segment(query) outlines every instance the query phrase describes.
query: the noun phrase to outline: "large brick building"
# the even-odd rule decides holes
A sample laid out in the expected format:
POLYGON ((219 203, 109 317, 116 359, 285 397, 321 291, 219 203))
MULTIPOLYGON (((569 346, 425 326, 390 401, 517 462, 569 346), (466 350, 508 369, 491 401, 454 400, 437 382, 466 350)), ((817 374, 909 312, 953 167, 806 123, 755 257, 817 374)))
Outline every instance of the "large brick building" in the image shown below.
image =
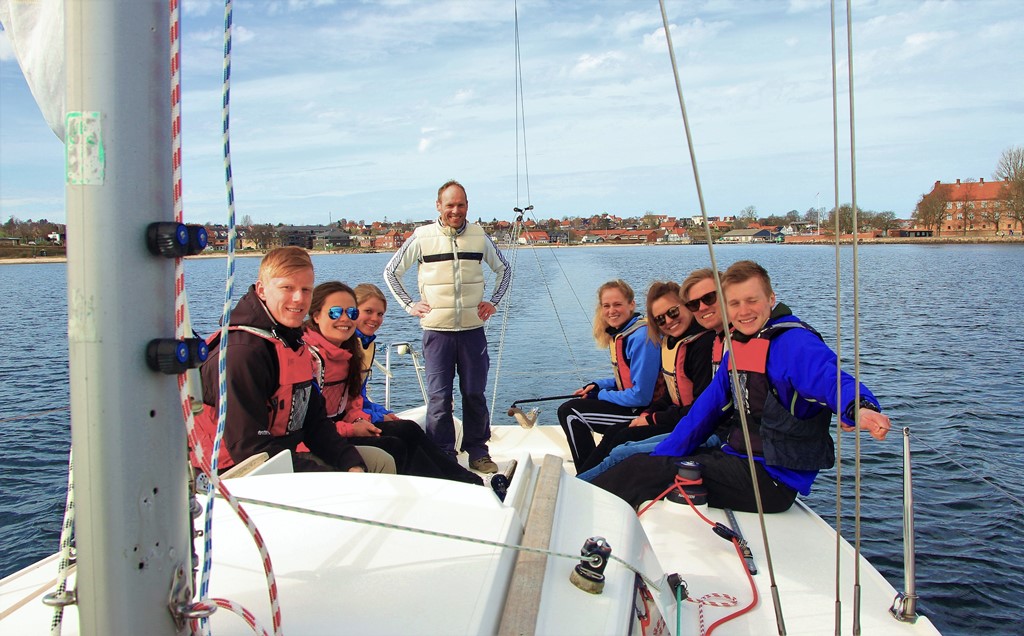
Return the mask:
POLYGON ((1008 181, 986 181, 982 178, 977 181, 957 179, 955 183, 942 183, 936 180, 932 193, 941 189, 946 203, 946 213, 940 224, 942 233, 960 233, 970 235, 990 235, 1024 229, 1005 213, 1003 202, 1005 195, 1003 191, 1008 181))

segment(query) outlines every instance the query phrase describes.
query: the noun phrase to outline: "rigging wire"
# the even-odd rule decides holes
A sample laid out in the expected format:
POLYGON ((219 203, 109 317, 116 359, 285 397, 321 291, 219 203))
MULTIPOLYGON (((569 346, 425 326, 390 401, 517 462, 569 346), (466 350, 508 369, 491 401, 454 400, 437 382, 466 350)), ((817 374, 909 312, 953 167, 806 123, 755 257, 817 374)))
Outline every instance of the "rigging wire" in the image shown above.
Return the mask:
MULTIPOLYGON (((534 210, 530 192, 528 158, 520 35, 517 3, 514 1, 514 39, 515 59, 514 68, 516 136, 516 191, 514 211, 516 215, 510 234, 509 244, 506 252, 510 267, 514 273, 517 265, 519 248, 522 241, 525 225, 525 216, 534 210), (521 198, 525 189, 525 206, 521 198), (520 170, 520 158, 522 158, 522 174, 520 170), (520 134, 522 139, 522 145, 520 150, 520 134)), ((516 277, 513 273, 507 294, 508 301, 503 304, 502 315, 490 409, 490 415, 493 420, 503 359, 504 344, 515 296, 513 289, 516 277)), ((542 281, 563 337, 577 382, 583 383, 583 375, 561 316, 547 277, 541 276, 542 281)), ((544 271, 538 252, 533 251, 538 271, 544 271)), ((569 278, 555 256, 555 261, 564 279, 568 282, 569 278)), ((582 310, 583 306, 570 283, 569 289, 582 310)), ((529 243, 528 234, 525 243, 529 243)))
POLYGON ((529 180, 529 176, 526 129, 524 98, 522 83, 522 75, 521 54, 517 2, 514 2, 515 30, 515 57, 516 97, 516 196, 516 208, 525 207, 520 205, 519 180, 519 140, 520 122, 522 130, 524 179, 526 194, 526 210, 532 209, 529 180))
MULTIPOLYGON (((709 224, 689 122, 682 90, 679 70, 674 51, 664 0, 659 0, 663 26, 670 59, 688 147, 696 189, 704 225, 718 301, 722 317, 728 316, 709 224)), ((778 633, 785 634, 786 632, 776 580, 764 516, 763 507, 759 490, 754 488, 753 493, 758 514, 760 528, 762 535, 776 618, 778 633)), ((737 368, 735 364, 729 364, 734 403, 738 405, 742 403, 739 393, 740 388, 737 368)), ((749 428, 744 409, 735 408, 740 417, 746 448, 751 448, 749 428)), ((723 330, 725 349, 729 355, 730 359, 734 359, 732 351, 732 340, 728 329, 723 330)), ((757 483, 755 464, 752 454, 747 454, 748 465, 753 483, 757 483)))
MULTIPOLYGON (((841 365, 842 347, 841 292, 841 256, 838 227, 839 212, 839 157, 838 134, 838 97, 837 80, 835 0, 830 0, 831 38, 831 68, 832 90, 834 208, 837 225, 835 249, 835 283, 836 357, 836 405, 842 404, 842 376, 841 365)), ((841 586, 840 582, 842 547, 843 546, 842 531, 842 419, 839 415, 836 424, 836 464, 835 567, 835 607, 834 628, 837 635, 841 633, 842 613, 841 586)))
MULTIPOLYGON (((861 488, 862 484, 860 418, 860 390, 859 297, 857 213, 856 149, 854 93, 854 74, 852 4, 851 0, 846 0, 848 70, 849 114, 852 226, 853 312, 854 381, 854 438, 855 454, 854 471, 855 493, 854 501, 855 511, 854 519, 855 531, 853 633, 860 634, 860 600, 861 595, 860 576, 861 530, 861 488)), ((840 217, 838 207, 835 215, 838 223, 840 217)), ((838 245, 839 237, 838 231, 836 237, 838 245)), ((840 364, 838 356, 836 364, 840 364)))

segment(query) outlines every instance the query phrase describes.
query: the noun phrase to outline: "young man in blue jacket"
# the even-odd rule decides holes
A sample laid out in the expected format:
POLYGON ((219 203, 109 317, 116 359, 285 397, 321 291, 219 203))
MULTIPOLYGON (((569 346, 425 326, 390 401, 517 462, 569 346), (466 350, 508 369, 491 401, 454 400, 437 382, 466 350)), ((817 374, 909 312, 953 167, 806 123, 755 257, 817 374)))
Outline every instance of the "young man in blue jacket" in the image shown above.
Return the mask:
POLYGON ((760 494, 765 513, 786 511, 799 493, 807 496, 819 470, 833 467, 835 460, 830 421, 833 413, 840 413, 845 431, 853 430, 855 408, 860 407, 860 427, 882 441, 890 429, 890 419, 881 413, 877 400, 864 384, 859 384, 859 402, 856 397, 857 381, 843 371, 837 388, 836 355, 814 330, 794 316, 785 304, 777 304, 768 273, 754 261, 741 261, 732 265, 721 279, 732 333, 734 362, 727 353, 711 383, 669 435, 650 455, 636 455, 595 478, 592 483, 621 497, 636 508, 661 494, 671 485, 681 459, 700 463, 709 506, 755 512, 755 484, 760 494), (728 368, 737 366, 741 399, 750 433, 750 449, 746 447, 728 368), (730 423, 727 442, 719 448, 698 448, 722 421, 730 423), (755 458, 755 476, 752 481, 748 463, 748 453, 755 458))

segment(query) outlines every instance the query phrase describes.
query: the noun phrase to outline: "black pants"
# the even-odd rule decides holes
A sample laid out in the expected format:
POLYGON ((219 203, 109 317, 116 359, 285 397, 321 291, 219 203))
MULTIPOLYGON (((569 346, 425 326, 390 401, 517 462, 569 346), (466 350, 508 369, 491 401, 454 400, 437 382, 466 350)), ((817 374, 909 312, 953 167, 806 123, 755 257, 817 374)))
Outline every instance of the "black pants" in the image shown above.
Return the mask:
MULTIPOLYGON (((742 512, 756 512, 756 503, 747 459, 727 454, 717 449, 699 449, 691 456, 679 458, 645 455, 636 455, 625 460, 595 478, 592 483, 620 497, 636 509, 645 502, 658 496, 672 484, 677 471, 676 462, 683 459, 699 462, 702 466, 702 479, 708 493, 708 506, 716 508, 728 508, 742 512)), ((754 462, 757 484, 765 513, 783 512, 790 508, 796 496, 796 491, 770 477, 760 462, 754 462)))
POLYGON ((611 452, 616 447, 627 442, 643 440, 672 431, 674 424, 670 426, 654 426, 650 425, 644 426, 630 427, 628 421, 610 426, 604 433, 602 439, 595 449, 583 462, 578 470, 578 474, 594 468, 602 462, 611 452))
POLYGON ((381 438, 357 438, 361 439, 371 439, 397 438, 405 448, 404 463, 399 463, 399 458, 395 456, 398 473, 427 477, 446 479, 479 485, 483 483, 481 477, 461 466, 456 459, 444 452, 437 444, 433 442, 416 422, 405 420, 380 421, 374 425, 381 429, 381 438))
POLYGON ((628 424, 642 409, 621 406, 607 401, 596 399, 578 398, 566 402, 559 406, 558 413, 559 421, 567 440, 578 474, 582 471, 581 467, 596 449, 593 433, 603 434, 617 424, 628 424))

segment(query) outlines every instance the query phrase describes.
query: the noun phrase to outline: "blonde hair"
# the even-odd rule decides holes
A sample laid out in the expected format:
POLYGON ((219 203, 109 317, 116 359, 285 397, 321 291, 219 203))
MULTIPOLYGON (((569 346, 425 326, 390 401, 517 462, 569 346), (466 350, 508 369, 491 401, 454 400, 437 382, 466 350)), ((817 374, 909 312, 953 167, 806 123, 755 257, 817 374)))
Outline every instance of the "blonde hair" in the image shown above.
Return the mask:
POLYGON ((299 271, 307 269, 312 270, 313 266, 310 256, 304 249, 296 246, 287 246, 273 249, 265 255, 259 266, 258 279, 268 285, 271 279, 287 277, 292 275, 299 271))
POLYGON ((770 296, 774 293, 772 288, 770 276, 766 270, 759 264, 751 260, 742 260, 734 263, 728 268, 722 278, 722 284, 723 292, 729 285, 741 283, 755 277, 760 279, 766 295, 770 296))
MULTIPOLYGON (((690 289, 703 280, 714 278, 714 271, 710 268, 702 268, 693 271, 682 281, 680 289, 680 297, 683 301, 687 301, 690 289)), ((720 278, 723 274, 719 271, 720 278)))
POLYGON ((387 301, 385 296, 381 290, 376 285, 369 283, 363 283, 356 286, 354 290, 357 306, 362 304, 367 300, 371 298, 375 298, 379 300, 383 303, 385 311, 387 310, 387 301))
POLYGON ((613 289, 618 289, 625 298, 628 303, 633 303, 635 298, 634 292, 628 283, 620 279, 616 279, 605 283, 597 290, 597 302, 595 310, 595 318, 593 322, 593 335, 598 347, 603 349, 609 347, 614 338, 606 332, 608 325, 603 316, 601 299, 604 292, 613 289))

